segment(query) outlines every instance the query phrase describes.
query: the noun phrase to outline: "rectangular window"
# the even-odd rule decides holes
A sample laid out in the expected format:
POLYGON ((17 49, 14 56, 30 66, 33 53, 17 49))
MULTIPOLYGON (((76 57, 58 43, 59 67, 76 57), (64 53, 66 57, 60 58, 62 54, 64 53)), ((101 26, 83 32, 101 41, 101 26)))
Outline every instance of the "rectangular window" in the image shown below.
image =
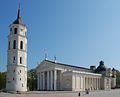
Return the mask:
POLYGON ((20 41, 20 49, 23 49, 23 41, 20 41))
POLYGON ((22 57, 20 57, 20 64, 22 64, 22 57))
POLYGON ((15 63, 15 55, 13 58, 13 63, 15 63))
POLYGON ((10 40, 9 42, 8 48, 10 51, 10 40))
POLYGON ((14 40, 13 43, 13 49, 16 49, 16 40, 14 40))

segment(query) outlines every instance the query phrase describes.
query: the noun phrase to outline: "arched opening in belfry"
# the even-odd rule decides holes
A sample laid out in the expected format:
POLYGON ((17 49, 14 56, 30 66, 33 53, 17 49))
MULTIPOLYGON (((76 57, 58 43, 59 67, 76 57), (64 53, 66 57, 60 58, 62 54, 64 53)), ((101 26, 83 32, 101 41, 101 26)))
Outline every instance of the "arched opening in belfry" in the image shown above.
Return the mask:
POLYGON ((23 41, 20 41, 20 49, 23 49, 23 41))
POLYGON ((14 28, 14 34, 17 34, 17 28, 14 28))
POLYGON ((16 40, 14 40, 13 43, 13 49, 16 49, 16 40))

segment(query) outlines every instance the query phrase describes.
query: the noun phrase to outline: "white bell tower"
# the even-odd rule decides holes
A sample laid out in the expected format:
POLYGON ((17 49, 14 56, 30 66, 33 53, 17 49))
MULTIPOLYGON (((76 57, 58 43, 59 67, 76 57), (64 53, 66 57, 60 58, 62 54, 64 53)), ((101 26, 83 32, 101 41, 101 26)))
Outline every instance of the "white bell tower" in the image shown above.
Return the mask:
POLYGON ((10 28, 10 32, 8 36, 8 43, 7 60, 7 69, 6 86, 6 91, 27 91, 27 30, 25 25, 22 21, 21 17, 20 16, 20 5, 19 7, 17 17, 17 19, 9 26, 10 28))

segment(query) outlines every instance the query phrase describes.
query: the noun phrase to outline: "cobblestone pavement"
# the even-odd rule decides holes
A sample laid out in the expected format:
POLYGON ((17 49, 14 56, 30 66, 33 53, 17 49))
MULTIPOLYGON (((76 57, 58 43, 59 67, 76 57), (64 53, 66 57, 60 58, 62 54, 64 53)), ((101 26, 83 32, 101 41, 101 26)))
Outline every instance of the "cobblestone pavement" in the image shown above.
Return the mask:
MULTIPOLYGON (((52 92, 48 91, 30 91, 32 92, 28 92, 23 94, 17 94, 5 93, 1 92, 3 93, 0 93, 0 97, 79 97, 78 94, 79 92, 64 91, 50 91, 52 92)), ((101 90, 103 91, 89 92, 89 94, 85 94, 85 92, 81 92, 80 95, 81 93, 80 97, 120 97, 120 89, 116 89, 116 90, 105 91, 101 90)))

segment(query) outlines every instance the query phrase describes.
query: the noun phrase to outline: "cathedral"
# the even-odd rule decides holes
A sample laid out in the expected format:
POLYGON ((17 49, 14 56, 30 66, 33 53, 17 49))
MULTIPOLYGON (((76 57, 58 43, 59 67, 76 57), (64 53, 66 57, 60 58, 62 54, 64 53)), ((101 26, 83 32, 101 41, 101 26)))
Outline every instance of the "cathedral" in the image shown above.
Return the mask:
POLYGON ((10 23, 9 29, 10 27, 10 32, 8 36, 8 42, 7 59, 7 68, 6 85, 6 91, 27 91, 27 29, 20 16, 20 8, 19 6, 17 17, 15 21, 11 24, 10 23))
MULTIPOLYGON (((77 66, 70 65, 68 64, 58 63, 56 60, 52 61, 45 59, 36 67, 37 77, 37 90, 57 91, 73 91, 98 90, 108 90, 116 87, 116 71, 113 67, 112 71, 111 68, 106 68, 103 61, 100 61, 99 65, 96 69, 96 66, 90 66, 90 68, 81 67, 77 66)), ((9 26, 10 30, 8 37, 8 41, 7 60, 7 67, 6 86, 6 91, 27 91, 27 30, 26 26, 23 22, 21 17, 20 16, 20 7, 19 7, 16 20, 9 26)))
POLYGON ((67 91, 83 91, 87 90, 87 89, 91 91, 94 90, 109 90, 116 87, 116 72, 114 68, 111 70, 110 68, 106 68, 103 61, 100 61, 99 65, 96 69, 96 66, 90 66, 90 68, 86 68, 77 66, 70 65, 56 62, 57 61, 44 60, 39 64, 38 65, 36 69, 37 73, 37 89, 40 90, 51 90, 51 91, 55 90, 60 91, 58 90, 67 91))

